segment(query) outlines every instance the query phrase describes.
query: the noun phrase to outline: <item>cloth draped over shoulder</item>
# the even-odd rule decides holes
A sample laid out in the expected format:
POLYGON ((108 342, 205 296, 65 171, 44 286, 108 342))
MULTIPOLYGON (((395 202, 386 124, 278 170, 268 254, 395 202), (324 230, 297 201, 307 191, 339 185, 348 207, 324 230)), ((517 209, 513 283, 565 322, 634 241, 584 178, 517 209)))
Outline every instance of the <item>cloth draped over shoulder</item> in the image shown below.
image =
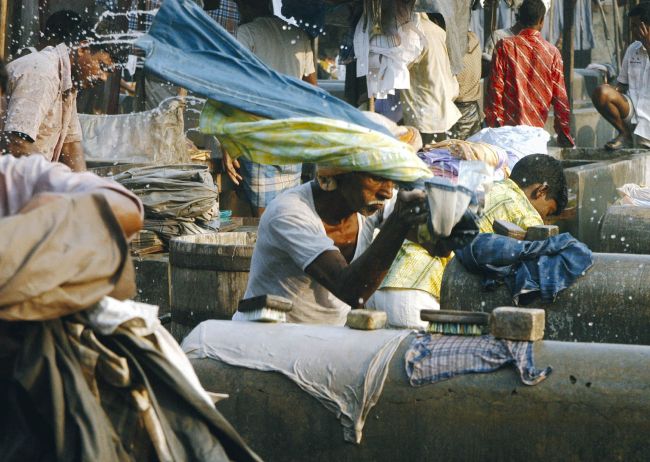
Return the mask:
POLYGON ((353 124, 333 119, 310 117, 275 120, 266 120, 216 102, 211 102, 205 105, 201 118, 200 128, 203 132, 216 134, 227 151, 234 158, 242 156, 257 163, 280 165, 302 162, 316 163, 320 166, 334 168, 341 172, 365 172, 396 181, 410 182, 432 176, 427 167, 416 155, 412 147, 388 135, 353 124))
POLYGON ((145 69, 156 76, 209 98, 201 117, 201 130, 205 133, 216 135, 232 157, 242 156, 259 164, 280 165, 310 162, 351 171, 367 172, 393 180, 408 182, 431 176, 409 146, 394 139, 387 128, 367 118, 362 112, 319 88, 270 69, 214 22, 193 2, 185 0, 170 0, 163 3, 148 34, 135 43, 146 52, 145 69))
POLYGON ((548 303, 553 302, 559 292, 569 287, 593 265, 592 253, 586 245, 578 241, 567 232, 541 241, 521 241, 511 238, 494 234, 481 234, 468 246, 455 252, 456 256, 468 271, 483 276, 483 287, 490 290, 505 282, 511 293, 515 305, 524 304, 531 301, 537 296, 541 297, 542 302, 548 303))
POLYGON ((0 272, 0 428, 0 453, 3 461, 44 460, 92 460, 100 462, 143 460, 175 461, 180 460, 259 460, 214 407, 180 348, 158 321, 156 306, 139 307, 116 300, 103 304, 108 293, 124 299, 134 293, 133 274, 126 239, 109 205, 102 195, 78 194, 64 197, 29 212, 0 219, 0 258, 3 262, 0 272))

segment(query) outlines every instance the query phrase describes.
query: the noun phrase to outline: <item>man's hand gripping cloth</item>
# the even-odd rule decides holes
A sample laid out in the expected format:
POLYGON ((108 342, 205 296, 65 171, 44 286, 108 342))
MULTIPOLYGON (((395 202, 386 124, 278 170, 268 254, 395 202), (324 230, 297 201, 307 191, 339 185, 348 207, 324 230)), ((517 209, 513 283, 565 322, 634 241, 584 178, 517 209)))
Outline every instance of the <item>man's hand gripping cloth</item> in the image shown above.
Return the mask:
POLYGON ((508 364, 513 364, 518 371, 521 381, 526 385, 536 385, 545 379, 552 371, 551 366, 539 371, 534 366, 532 342, 513 341, 497 339, 488 335, 474 337, 428 334, 420 333, 414 339, 405 356, 405 362, 406 372, 411 385, 417 386, 449 379, 455 376, 470 373, 481 373, 492 372, 508 364))
POLYGON ((337 169, 342 172, 363 172, 400 182, 410 182, 431 176, 429 169, 416 155, 411 146, 382 133, 342 121, 317 117, 309 117, 275 120, 263 120, 258 117, 219 103, 208 102, 201 115, 200 128, 202 132, 216 135, 229 154, 235 158, 242 156, 254 162, 262 164, 279 165, 307 162, 337 169))
POLYGON ((515 305, 524 304, 531 301, 539 294, 543 303, 553 302, 559 292, 568 287, 593 265, 592 253, 586 245, 580 242, 566 232, 542 241, 521 241, 511 238, 494 234, 480 234, 470 245, 456 251, 456 256, 468 271, 483 276, 483 287, 489 290, 505 282, 511 292, 515 305))

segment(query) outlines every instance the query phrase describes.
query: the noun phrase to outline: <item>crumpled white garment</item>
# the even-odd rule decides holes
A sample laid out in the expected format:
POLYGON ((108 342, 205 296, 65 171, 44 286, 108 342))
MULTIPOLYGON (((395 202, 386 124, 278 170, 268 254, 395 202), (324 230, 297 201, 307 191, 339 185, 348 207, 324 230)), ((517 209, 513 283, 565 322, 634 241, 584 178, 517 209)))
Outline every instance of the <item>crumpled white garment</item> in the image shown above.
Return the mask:
POLYGON ((535 154, 547 154, 548 150, 547 145, 550 139, 549 133, 542 128, 523 125, 517 126, 506 126, 494 128, 484 128, 467 139, 467 141, 487 143, 502 148, 508 153, 509 163, 508 167, 512 169, 517 162, 522 158, 528 155, 535 154))
POLYGON ((103 335, 112 335, 119 326, 128 322, 130 331, 141 337, 152 336, 158 349, 172 366, 176 367, 178 371, 210 406, 213 406, 213 402, 202 386, 189 360, 173 337, 160 323, 158 316, 158 306, 141 303, 130 300, 121 301, 110 297, 104 297, 101 301, 91 308, 84 311, 89 327, 103 335))
POLYGON ((365 420, 370 410, 379 399, 388 370, 388 366, 401 341, 410 334, 410 330, 384 330, 366 331, 354 330, 344 327, 298 324, 273 324, 246 322, 209 320, 198 325, 183 341, 181 347, 190 359, 210 358, 235 366, 258 370, 279 372, 291 379, 302 389, 317 399, 340 419, 346 441, 360 443, 365 420))
POLYGON ((620 197, 619 202, 624 205, 630 205, 642 207, 650 207, 650 188, 631 183, 628 183, 616 189, 620 197))
POLYGON ((120 162, 140 162, 160 164, 171 163, 189 163, 191 159, 187 149, 183 118, 184 106, 179 98, 174 97, 163 101, 158 107, 149 111, 126 114, 108 115, 78 114, 83 134, 82 145, 87 158, 94 160, 120 162))
POLYGON ((356 26, 353 43, 357 62, 357 77, 366 76, 368 92, 368 96, 384 100, 389 94, 394 95, 396 89, 410 89, 410 75, 408 66, 420 56, 424 48, 424 37, 414 21, 410 21, 398 27, 398 34, 395 38, 382 35, 375 35, 371 37, 369 30, 364 31, 365 16, 362 16, 356 26))

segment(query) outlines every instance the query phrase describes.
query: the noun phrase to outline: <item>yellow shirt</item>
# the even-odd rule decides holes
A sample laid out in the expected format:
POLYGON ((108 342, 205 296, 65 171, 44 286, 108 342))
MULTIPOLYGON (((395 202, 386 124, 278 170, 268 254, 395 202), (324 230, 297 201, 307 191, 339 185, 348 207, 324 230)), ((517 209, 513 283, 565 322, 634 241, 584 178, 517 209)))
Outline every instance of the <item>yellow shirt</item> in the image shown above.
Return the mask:
POLYGON ((486 195, 485 207, 479 222, 479 228, 482 233, 493 233, 493 222, 498 219, 507 221, 516 225, 526 230, 529 227, 544 224, 543 220, 537 211, 532 205, 524 193, 513 180, 508 179, 494 183, 491 189, 486 195))

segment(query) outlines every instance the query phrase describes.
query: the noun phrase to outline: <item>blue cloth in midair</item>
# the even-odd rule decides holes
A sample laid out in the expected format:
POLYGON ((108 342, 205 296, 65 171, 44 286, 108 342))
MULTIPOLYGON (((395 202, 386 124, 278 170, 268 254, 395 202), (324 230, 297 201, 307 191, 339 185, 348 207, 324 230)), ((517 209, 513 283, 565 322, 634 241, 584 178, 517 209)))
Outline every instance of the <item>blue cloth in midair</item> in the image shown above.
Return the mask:
POLYGON ((483 287, 489 290, 505 282, 511 293, 515 304, 526 304, 539 295, 544 303, 553 302, 559 292, 571 285, 593 265, 592 253, 588 247, 574 238, 568 232, 540 241, 522 241, 495 234, 480 234, 471 244, 456 252, 456 256, 468 271, 483 275, 483 287))
MULTIPOLYGON (((278 73, 267 66, 214 21, 193 0, 165 0, 156 15, 148 34, 138 39, 134 45, 146 51, 145 70, 164 80, 180 86, 200 95, 250 113, 274 120, 297 117, 324 117, 352 123, 390 135, 388 130, 365 117, 361 111, 317 87, 292 77, 278 73)), ((279 47, 284 44, 272 44, 279 47)))

